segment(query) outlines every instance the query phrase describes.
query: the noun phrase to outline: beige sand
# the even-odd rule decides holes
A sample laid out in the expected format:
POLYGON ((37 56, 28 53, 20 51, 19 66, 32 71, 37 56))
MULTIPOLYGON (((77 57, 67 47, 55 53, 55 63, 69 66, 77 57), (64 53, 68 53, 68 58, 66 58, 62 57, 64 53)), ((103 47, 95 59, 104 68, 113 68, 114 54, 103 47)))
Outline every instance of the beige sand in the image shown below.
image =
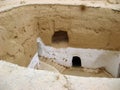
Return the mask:
POLYGON ((57 62, 53 62, 54 60, 53 59, 49 59, 44 57, 40 57, 40 62, 42 63, 38 65, 40 66, 36 65, 36 69, 43 70, 54 71, 52 72, 56 71, 60 71, 58 72, 66 75, 80 76, 87 77, 103 77, 112 78, 113 76, 107 72, 106 71, 104 68, 93 69, 80 67, 65 67, 56 63, 57 62))
POLYGON ((63 74, 72 75, 76 76, 89 77, 100 77, 105 78, 103 77, 111 78, 112 76, 104 70, 100 70, 88 69, 85 70, 85 68, 76 67, 72 67, 72 68, 65 69, 65 71, 63 71, 63 74))

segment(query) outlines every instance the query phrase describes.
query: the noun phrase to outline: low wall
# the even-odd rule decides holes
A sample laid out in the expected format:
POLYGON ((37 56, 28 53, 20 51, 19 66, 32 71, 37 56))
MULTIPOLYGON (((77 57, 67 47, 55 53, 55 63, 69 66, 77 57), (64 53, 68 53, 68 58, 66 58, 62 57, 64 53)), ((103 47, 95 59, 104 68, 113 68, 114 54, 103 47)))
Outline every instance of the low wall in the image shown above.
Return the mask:
POLYGON ((57 73, 51 72, 40 70, 35 70, 28 68, 19 67, 19 66, 13 64, 0 61, 0 81, 1 79, 0 86, 0 90, 45 90, 64 90, 100 90, 120 90, 120 86, 119 88, 120 83, 120 79, 110 78, 90 78, 80 77, 64 75, 57 73))

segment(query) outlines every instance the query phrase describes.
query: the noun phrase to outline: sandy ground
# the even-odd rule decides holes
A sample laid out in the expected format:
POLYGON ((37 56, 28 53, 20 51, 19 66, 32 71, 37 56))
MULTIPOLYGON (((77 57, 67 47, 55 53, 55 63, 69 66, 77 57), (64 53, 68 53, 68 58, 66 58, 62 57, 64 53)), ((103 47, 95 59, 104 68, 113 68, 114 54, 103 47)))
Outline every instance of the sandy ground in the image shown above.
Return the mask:
POLYGON ((110 74, 103 70, 98 70, 100 71, 96 70, 94 70, 90 69, 93 71, 87 70, 83 69, 85 68, 75 67, 71 67, 73 68, 69 68, 63 71, 63 74, 70 75, 78 76, 89 77, 104 77, 111 78, 112 76, 110 74))
MULTIPOLYGON (((71 68, 67 68, 62 72, 60 73, 67 75, 79 76, 86 77, 105 77, 110 78, 114 77, 103 69, 90 69, 78 67, 69 67, 71 68)), ((40 70, 45 70, 55 72, 59 72, 55 67, 46 63, 41 61, 41 63, 37 69, 40 70)))
MULTIPOLYGON (((110 78, 114 77, 103 69, 102 68, 100 69, 91 69, 79 67, 69 67, 71 68, 67 68, 62 72, 60 73, 67 75, 79 76, 86 77, 104 77, 110 78)), ((37 66, 36 64, 35 68, 39 70, 45 70, 54 72, 58 72, 59 74, 59 70, 58 70, 53 66, 49 64, 45 63, 47 62, 40 61, 40 64, 37 66)))

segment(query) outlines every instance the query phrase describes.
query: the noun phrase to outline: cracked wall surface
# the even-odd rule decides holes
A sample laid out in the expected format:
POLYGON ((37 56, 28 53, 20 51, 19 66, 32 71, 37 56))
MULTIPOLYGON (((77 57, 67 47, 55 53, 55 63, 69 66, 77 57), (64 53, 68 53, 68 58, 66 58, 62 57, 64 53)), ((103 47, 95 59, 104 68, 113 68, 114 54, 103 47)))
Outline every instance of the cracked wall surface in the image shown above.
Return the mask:
POLYGON ((14 8, 4 12, 0 12, 0 52, 0 59, 3 59, 20 65, 27 66, 29 63, 34 54, 37 50, 36 39, 37 37, 41 37, 43 41, 46 45, 51 45, 52 43, 52 37, 55 31, 64 30, 62 31, 67 31, 69 39, 68 46, 72 47, 87 48, 103 49, 116 50, 120 50, 120 30, 119 32, 120 26, 120 12, 116 10, 107 9, 103 8, 96 8, 88 7, 84 6, 84 9, 84 10, 80 8, 83 8, 83 7, 79 6, 69 5, 26 5, 28 6, 23 6, 14 8))

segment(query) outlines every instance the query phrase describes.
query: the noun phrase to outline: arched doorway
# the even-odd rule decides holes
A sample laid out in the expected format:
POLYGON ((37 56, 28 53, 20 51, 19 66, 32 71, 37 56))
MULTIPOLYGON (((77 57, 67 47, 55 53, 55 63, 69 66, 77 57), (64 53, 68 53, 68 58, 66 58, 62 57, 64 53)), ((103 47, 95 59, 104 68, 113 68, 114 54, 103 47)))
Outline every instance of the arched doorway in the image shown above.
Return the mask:
POLYGON ((60 30, 58 31, 57 31, 53 34, 52 39, 52 43, 56 43, 67 42, 69 41, 68 35, 66 31, 62 31, 60 30))
POLYGON ((81 66, 81 61, 80 57, 76 56, 73 56, 72 61, 72 66, 75 67, 81 66))

